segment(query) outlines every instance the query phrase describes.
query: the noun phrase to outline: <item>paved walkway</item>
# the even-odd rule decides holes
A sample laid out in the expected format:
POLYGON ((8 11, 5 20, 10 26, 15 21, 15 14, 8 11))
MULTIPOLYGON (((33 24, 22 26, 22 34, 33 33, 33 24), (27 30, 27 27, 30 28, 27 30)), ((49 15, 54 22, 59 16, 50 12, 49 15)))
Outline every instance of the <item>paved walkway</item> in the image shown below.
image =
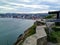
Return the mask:
POLYGON ((44 29, 45 26, 37 26, 36 30, 36 34, 33 35, 29 37, 24 41, 23 45, 37 45, 37 39, 47 36, 44 29))
POLYGON ((36 21, 44 22, 45 24, 46 20, 47 19, 36 19, 36 21))

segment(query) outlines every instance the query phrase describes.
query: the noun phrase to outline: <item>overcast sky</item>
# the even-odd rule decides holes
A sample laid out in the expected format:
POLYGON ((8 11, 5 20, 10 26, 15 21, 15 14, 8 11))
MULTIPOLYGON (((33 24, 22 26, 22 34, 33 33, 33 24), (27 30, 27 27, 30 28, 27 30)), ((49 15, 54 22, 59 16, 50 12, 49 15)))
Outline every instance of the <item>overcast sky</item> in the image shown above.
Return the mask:
POLYGON ((46 12, 51 11, 60 10, 60 0, 0 0, 0 13, 48 13, 46 12))

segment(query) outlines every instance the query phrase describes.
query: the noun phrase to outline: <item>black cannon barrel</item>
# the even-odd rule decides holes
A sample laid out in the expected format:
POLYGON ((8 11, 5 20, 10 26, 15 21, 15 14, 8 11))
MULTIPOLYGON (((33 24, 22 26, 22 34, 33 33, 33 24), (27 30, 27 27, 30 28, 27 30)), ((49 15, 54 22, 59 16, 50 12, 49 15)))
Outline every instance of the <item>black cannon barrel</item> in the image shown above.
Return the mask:
POLYGON ((59 19, 60 18, 59 13, 60 15, 60 11, 51 11, 47 13, 50 14, 57 14, 57 19, 59 19))
POLYGON ((60 13, 60 11, 52 11, 48 12, 48 14, 55 14, 60 13))

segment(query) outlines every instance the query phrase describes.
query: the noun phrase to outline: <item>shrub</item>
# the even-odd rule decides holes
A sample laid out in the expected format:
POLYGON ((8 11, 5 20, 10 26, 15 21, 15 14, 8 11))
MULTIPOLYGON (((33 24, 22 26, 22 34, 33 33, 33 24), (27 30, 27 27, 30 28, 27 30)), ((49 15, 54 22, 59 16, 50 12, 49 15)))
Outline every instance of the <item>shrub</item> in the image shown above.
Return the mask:
POLYGON ((53 18, 54 15, 51 14, 51 15, 46 16, 45 19, 49 19, 53 18))
POLYGON ((56 27, 57 26, 60 26, 60 22, 55 22, 56 27))
POLYGON ((60 27, 59 29, 58 26, 54 26, 53 28, 52 26, 52 30, 56 31, 60 31, 60 27))

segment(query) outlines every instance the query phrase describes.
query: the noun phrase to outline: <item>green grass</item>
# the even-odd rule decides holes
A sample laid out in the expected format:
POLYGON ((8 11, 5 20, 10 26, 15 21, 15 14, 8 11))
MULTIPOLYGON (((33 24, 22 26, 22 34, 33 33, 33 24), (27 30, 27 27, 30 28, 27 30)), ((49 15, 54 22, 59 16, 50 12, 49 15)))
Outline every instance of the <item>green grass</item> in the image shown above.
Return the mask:
POLYGON ((45 28, 45 30, 47 34, 47 41, 50 42, 56 43, 57 42, 55 36, 55 32, 53 32, 49 33, 49 29, 47 28, 45 28))
POLYGON ((58 43, 59 42, 60 44, 60 31, 55 32, 54 30, 52 33, 51 31, 50 40, 53 42, 58 43))
POLYGON ((59 26, 55 26, 51 28, 55 31, 51 33, 52 35, 52 37, 53 35, 55 39, 56 37, 56 40, 59 44, 60 42, 60 26, 58 25, 59 26))
POLYGON ((49 40, 50 42, 57 43, 57 37, 56 39, 57 35, 56 37, 56 33, 57 32, 53 31, 50 33, 49 40))
POLYGON ((60 26, 60 22, 55 22, 56 27, 57 26, 60 26))
POLYGON ((54 15, 51 14, 51 15, 46 16, 45 19, 49 19, 53 18, 54 15))
POLYGON ((45 28, 45 30, 47 34, 47 41, 55 43, 60 43, 60 28, 57 28, 57 26, 53 26, 55 27, 52 27, 53 31, 49 33, 49 29, 47 28, 45 28))
POLYGON ((29 36, 36 33, 36 25, 33 25, 32 27, 28 29, 29 31, 29 32, 27 36, 29 36))
POLYGON ((60 31, 60 26, 54 26, 51 28, 55 31, 60 31))

